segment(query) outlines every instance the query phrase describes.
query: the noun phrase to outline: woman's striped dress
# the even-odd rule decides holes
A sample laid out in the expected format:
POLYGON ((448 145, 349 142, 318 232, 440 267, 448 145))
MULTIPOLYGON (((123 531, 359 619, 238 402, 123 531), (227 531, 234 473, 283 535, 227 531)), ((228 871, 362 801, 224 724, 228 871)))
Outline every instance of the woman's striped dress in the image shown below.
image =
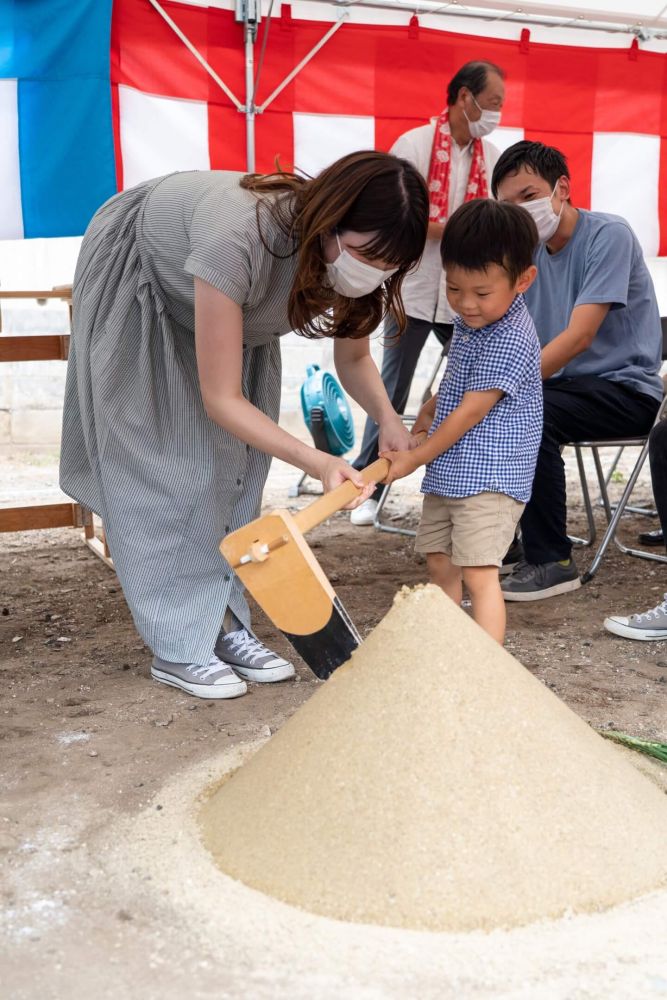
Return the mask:
MULTIPOLYGON (((221 537, 257 516, 271 459, 228 434, 208 417, 203 407, 196 370, 193 275, 210 283, 242 306, 244 321, 243 394, 274 421, 279 415, 281 368, 279 337, 290 330, 286 304, 296 269, 296 256, 272 257, 258 233, 255 196, 239 187, 240 174, 225 172, 187 172, 151 181, 116 196, 99 209, 86 232, 77 266, 73 294, 73 331, 66 384, 60 476, 63 491, 102 516, 117 573, 140 635, 157 656, 172 662, 207 663, 228 607, 247 628, 250 614, 240 585, 218 550, 221 537)), ((280 255, 291 249, 267 211, 262 213, 263 238, 280 255)), ((225 331, 220 329, 220 350, 225 350, 225 331)))

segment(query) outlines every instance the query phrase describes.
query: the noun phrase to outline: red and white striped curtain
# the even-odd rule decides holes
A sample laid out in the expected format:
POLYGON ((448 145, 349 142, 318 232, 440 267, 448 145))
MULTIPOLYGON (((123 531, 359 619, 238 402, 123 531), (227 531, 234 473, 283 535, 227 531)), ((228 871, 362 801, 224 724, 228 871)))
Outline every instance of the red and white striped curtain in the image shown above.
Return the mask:
MULTIPOLYGON (((576 206, 623 215, 635 229, 647 256, 667 255, 667 54, 641 51, 635 42, 624 49, 540 44, 527 39, 506 40, 405 26, 345 23, 256 121, 257 170, 272 170, 275 159, 313 174, 340 155, 358 148, 388 149, 399 134, 425 122, 443 108, 446 82, 468 59, 490 59, 507 72, 507 96, 502 125, 490 139, 502 149, 523 137, 556 146, 568 156, 576 206)), ((112 42, 112 84, 119 187, 127 187, 149 177, 181 169, 246 169, 245 119, 146 0, 114 0, 112 42)), ((232 12, 164 1, 164 8, 242 103, 245 99, 243 33, 232 12)), ((257 100, 260 104, 324 35, 326 23, 292 18, 290 8, 283 5, 280 17, 272 20, 257 100)), ((259 28, 258 50, 267 24, 259 28)))

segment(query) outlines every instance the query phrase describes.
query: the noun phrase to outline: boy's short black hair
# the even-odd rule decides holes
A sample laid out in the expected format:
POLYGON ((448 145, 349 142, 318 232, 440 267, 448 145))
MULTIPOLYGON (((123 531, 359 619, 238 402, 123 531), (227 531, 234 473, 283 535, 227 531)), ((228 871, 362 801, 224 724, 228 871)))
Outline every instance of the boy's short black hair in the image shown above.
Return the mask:
POLYGON ((476 199, 465 203, 455 211, 446 223, 441 243, 441 257, 444 268, 455 265, 467 270, 486 270, 490 264, 496 264, 504 268, 512 284, 531 266, 538 239, 536 226, 530 214, 524 208, 505 202, 499 202, 489 199, 476 199))
POLYGON ((564 176, 569 179, 570 175, 566 159, 562 152, 554 147, 547 146, 539 142, 523 140, 514 144, 503 152, 497 162, 493 171, 491 186, 493 196, 497 198, 498 186, 507 175, 516 174, 521 167, 525 166, 550 183, 553 188, 560 177, 564 176))
POLYGON ((466 87, 475 97, 486 88, 490 71, 497 74, 504 80, 506 76, 505 71, 495 64, 485 60, 469 61, 461 67, 448 83, 447 92, 447 103, 450 108, 456 101, 461 88, 466 87))

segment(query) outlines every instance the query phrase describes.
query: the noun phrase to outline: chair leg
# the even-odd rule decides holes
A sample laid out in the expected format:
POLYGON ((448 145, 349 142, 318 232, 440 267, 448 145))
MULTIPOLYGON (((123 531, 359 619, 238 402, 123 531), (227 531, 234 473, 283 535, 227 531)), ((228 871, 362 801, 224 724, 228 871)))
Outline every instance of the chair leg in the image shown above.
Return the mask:
MULTIPOLYGON (((605 488, 608 488, 609 484, 621 458, 624 449, 621 445, 617 450, 616 454, 610 465, 604 478, 605 488)), ((604 506, 604 502, 602 494, 595 501, 595 506, 604 506)))
MULTIPOLYGON (((604 477, 604 484, 607 489, 614 472, 616 470, 625 446, 620 446, 604 477)), ((626 505, 626 512, 633 513, 650 517, 656 517, 657 515, 655 508, 639 507, 626 505)), ((602 492, 595 502, 595 506, 599 506, 604 507, 604 500, 602 492)), ((615 510, 615 504, 611 504, 611 508, 615 510)))
POLYGON ((570 541, 577 547, 590 547, 594 542, 596 538, 596 528, 592 506, 585 471, 583 460, 582 451, 578 445, 574 445, 584 503, 588 524, 588 537, 582 538, 575 536, 569 536, 570 541))
POLYGON ((408 536, 415 537, 417 531, 410 529, 402 528, 389 525, 381 520, 381 515, 392 484, 387 484, 384 488, 379 501, 374 520, 374 527, 380 531, 408 536))
POLYGON ((618 539, 617 537, 614 537, 614 542, 617 548, 624 554, 643 559, 659 562, 667 563, 667 554, 663 554, 637 549, 623 545, 618 539))
MULTIPOLYGON (((589 582, 594 576, 611 541, 615 540, 618 547, 629 554, 635 554, 635 550, 631 550, 624 547, 615 538, 617 528, 634 488, 647 456, 649 447, 647 438, 621 497, 613 512, 605 489, 606 503, 605 511, 608 517, 608 523, 607 528, 589 568, 581 577, 582 583, 589 582)), ((657 561, 667 561, 667 557, 659 557, 654 554, 645 553, 642 558, 651 558, 657 561)), ((600 465, 598 456, 596 467, 600 465)))
POLYGON ((611 522, 612 512, 607 489, 607 481, 603 471, 598 447, 591 447, 600 491, 600 497, 605 513, 607 523, 611 522))

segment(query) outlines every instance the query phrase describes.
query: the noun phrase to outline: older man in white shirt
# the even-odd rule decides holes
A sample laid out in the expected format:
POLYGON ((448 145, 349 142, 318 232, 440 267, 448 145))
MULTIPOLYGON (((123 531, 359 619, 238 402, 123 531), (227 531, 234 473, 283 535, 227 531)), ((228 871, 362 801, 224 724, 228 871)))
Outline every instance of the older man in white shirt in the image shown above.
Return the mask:
MULTIPOLYGON (((420 265, 403 281, 402 296, 407 316, 407 328, 399 339, 393 319, 386 322, 382 378, 396 412, 404 413, 420 353, 432 330, 445 347, 452 336, 452 314, 447 302, 439 249, 446 219, 464 202, 473 198, 490 196, 490 180, 500 152, 484 138, 499 124, 505 93, 503 70, 488 61, 473 61, 462 66, 448 84, 446 110, 428 124, 411 130, 399 137, 391 148, 392 153, 411 162, 428 181, 431 199, 428 237, 420 265)), ((368 419, 359 456, 353 464, 359 470, 378 458, 378 427, 368 419)), ((374 495, 351 513, 352 524, 359 526, 373 524, 383 486, 379 486, 374 495)))

